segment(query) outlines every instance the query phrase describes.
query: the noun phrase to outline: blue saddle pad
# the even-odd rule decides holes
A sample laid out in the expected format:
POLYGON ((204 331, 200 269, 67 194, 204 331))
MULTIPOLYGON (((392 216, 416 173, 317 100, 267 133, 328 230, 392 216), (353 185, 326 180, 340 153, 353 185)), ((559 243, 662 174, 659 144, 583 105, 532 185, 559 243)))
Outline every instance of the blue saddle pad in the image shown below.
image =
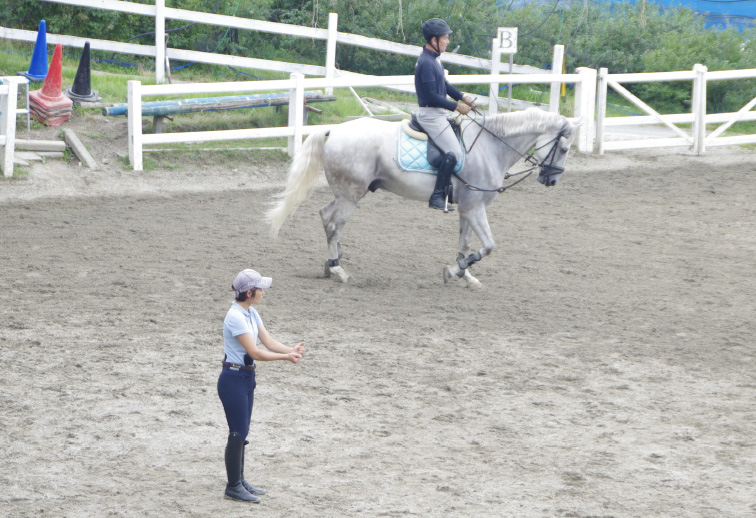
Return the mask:
MULTIPOLYGON (((436 175, 438 171, 430 165, 427 159, 427 153, 428 141, 416 139, 408 135, 400 126, 397 146, 398 152, 397 162, 402 170, 412 172, 418 172, 436 175)), ((465 160, 465 146, 462 144, 462 156, 456 165, 454 171, 457 173, 463 169, 465 160)))

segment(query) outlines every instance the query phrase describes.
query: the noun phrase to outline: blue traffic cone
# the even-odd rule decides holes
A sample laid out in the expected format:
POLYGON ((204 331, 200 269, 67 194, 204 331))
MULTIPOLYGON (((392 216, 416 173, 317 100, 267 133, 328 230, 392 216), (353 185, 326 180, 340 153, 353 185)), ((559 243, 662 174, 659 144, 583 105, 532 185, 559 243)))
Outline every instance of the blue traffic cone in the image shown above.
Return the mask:
POLYGON ((21 73, 31 81, 38 82, 44 80, 48 72, 46 33, 46 20, 40 20, 37 38, 34 48, 32 59, 29 69, 26 73, 21 73))

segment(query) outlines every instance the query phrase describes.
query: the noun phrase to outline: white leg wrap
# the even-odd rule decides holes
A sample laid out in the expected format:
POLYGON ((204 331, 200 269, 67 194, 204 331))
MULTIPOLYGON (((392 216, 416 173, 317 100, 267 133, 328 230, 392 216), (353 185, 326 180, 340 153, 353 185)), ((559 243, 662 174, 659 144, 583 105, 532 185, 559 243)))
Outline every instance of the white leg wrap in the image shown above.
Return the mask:
POLYGON ((342 283, 347 283, 351 277, 341 266, 335 266, 327 268, 332 276, 336 276, 342 283))
POLYGON ((464 274, 464 279, 468 282, 467 286, 470 288, 478 288, 482 287, 482 285, 478 279, 473 276, 466 270, 464 274))

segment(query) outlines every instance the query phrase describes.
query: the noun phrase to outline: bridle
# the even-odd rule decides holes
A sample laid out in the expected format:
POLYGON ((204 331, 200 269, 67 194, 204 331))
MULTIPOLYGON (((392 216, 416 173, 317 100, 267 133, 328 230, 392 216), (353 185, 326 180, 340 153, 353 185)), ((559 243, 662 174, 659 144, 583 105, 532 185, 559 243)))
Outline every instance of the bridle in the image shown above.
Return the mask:
MULTIPOLYGON (((525 161, 532 165, 530 168, 514 173, 505 173, 503 180, 505 181, 512 177, 525 174, 526 175, 508 185, 493 189, 488 189, 475 186, 460 177, 458 173, 452 173, 468 190, 486 192, 495 192, 502 193, 521 182, 531 175, 534 170, 540 167, 541 171, 538 177, 545 177, 548 181, 553 176, 557 176, 563 173, 565 169, 562 167, 554 165, 558 145, 560 140, 564 135, 564 130, 560 130, 555 137, 542 145, 533 149, 533 153, 526 154, 519 151, 499 136, 485 126, 485 116, 473 108, 474 113, 482 116, 484 124, 479 123, 476 118, 468 116, 469 119, 496 139, 520 155, 525 161), (534 156, 535 152, 551 144, 553 144, 543 161, 539 162, 537 158, 534 156)), ((480 131, 470 146, 464 150, 467 154, 472 150, 483 131, 480 131)))

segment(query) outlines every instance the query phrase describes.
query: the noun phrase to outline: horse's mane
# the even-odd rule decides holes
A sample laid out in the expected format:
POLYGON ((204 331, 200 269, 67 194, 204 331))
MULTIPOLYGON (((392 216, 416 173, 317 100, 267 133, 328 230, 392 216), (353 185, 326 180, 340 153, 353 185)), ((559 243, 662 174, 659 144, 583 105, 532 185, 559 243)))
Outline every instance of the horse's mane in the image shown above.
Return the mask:
POLYGON ((522 134, 535 132, 540 133, 544 133, 552 131, 558 131, 564 128, 566 124, 565 118, 558 114, 542 110, 538 108, 529 108, 523 111, 508 113, 497 114, 485 117, 484 126, 500 137, 517 136, 522 134))

